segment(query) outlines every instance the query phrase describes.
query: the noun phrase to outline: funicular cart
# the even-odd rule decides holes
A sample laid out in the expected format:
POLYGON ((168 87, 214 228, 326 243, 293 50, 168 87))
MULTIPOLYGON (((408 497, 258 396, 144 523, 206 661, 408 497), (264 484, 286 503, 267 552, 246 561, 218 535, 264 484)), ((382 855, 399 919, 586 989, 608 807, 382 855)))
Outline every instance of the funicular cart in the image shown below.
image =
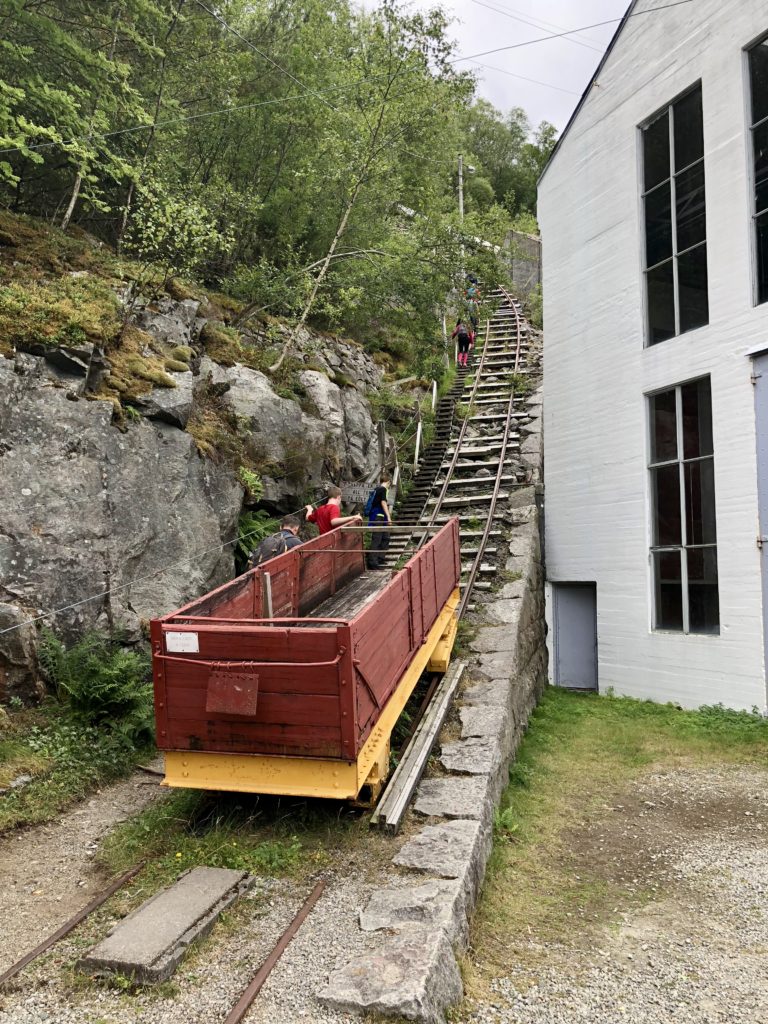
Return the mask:
POLYGON ((342 527, 281 555, 169 615, 152 621, 151 630, 158 747, 165 752, 165 785, 201 789, 373 801, 388 773, 390 734, 423 670, 446 671, 456 633, 460 560, 458 519, 451 519, 400 571, 366 573, 362 531, 342 527))

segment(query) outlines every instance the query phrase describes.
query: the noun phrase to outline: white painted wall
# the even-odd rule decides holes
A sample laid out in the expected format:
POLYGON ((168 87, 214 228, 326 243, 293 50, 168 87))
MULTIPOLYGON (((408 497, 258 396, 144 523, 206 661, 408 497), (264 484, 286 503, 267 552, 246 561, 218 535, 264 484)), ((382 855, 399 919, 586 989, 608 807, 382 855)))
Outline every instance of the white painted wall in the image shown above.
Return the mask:
MULTIPOLYGON (((720 702, 733 707, 767 709, 757 511, 754 400, 747 349, 768 340, 768 305, 753 307, 750 169, 744 48, 768 30, 768 6, 764 0, 698 0, 693 4, 631 19, 539 187, 539 218, 543 238, 546 548, 549 581, 597 581, 599 689, 695 706, 720 702), (650 521, 645 393, 706 374, 712 382, 721 633, 717 637, 651 631, 650 521), (644 348, 640 146, 637 126, 701 78, 703 89, 710 325, 650 348, 644 348)), ((659 6, 658 0, 641 0, 636 11, 659 6)))

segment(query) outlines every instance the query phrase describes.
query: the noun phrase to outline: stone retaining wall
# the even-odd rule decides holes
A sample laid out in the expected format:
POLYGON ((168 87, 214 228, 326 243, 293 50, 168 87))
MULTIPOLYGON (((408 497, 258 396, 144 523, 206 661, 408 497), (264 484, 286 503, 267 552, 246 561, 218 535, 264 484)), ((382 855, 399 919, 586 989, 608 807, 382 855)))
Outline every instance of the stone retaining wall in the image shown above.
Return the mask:
POLYGON ((421 782, 390 869, 360 915, 360 930, 379 940, 373 949, 334 971, 318 997, 326 1004, 345 1010, 371 1011, 439 1024, 447 1008, 461 999, 462 985, 456 957, 467 945, 470 916, 476 904, 491 849, 495 808, 508 780, 509 766, 546 680, 546 666, 543 574, 535 487, 540 483, 542 449, 541 426, 541 397, 538 393, 528 402, 532 415, 521 447, 531 471, 531 487, 517 493, 507 514, 510 531, 509 552, 505 567, 510 578, 482 608, 454 718, 450 721, 441 737, 439 768, 421 782))

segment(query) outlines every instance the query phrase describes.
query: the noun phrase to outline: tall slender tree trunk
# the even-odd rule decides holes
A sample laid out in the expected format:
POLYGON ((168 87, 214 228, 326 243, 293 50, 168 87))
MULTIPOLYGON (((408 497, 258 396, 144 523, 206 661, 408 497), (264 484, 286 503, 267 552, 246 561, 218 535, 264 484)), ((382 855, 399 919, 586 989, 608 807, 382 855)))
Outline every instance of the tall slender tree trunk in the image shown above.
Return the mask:
POLYGON ((83 176, 82 171, 78 171, 67 208, 61 222, 60 226, 63 231, 67 230, 77 202, 82 184, 83 176))
POLYGON ((274 373, 280 368, 297 337, 298 333, 305 325, 320 287, 326 275, 336 249, 346 230, 350 216, 359 194, 363 180, 361 176, 357 181, 351 193, 333 239, 315 279, 312 290, 305 305, 299 320, 290 333, 283 346, 279 356, 275 363, 268 368, 270 373, 274 373))

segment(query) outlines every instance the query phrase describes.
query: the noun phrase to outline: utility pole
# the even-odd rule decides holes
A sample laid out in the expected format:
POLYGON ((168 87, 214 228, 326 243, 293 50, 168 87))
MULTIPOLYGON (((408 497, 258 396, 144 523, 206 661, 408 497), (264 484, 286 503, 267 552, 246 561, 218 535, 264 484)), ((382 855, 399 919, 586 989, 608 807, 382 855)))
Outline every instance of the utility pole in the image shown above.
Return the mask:
POLYGON ((464 216, 464 203, 463 180, 463 155, 459 153, 458 160, 458 195, 459 213, 460 221, 463 222, 464 216))

